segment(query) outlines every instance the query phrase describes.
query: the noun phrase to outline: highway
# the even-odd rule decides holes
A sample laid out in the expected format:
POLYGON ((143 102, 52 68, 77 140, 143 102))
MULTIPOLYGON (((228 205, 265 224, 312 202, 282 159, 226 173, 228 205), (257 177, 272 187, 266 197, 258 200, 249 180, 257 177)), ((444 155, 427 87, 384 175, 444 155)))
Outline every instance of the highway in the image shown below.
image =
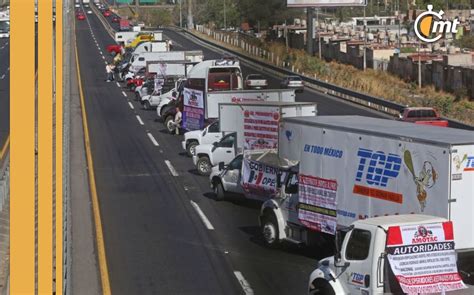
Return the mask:
POLYGON ((10 53, 9 38, 2 38, 0 41, 0 149, 2 148, 9 134, 10 123, 10 105, 9 94, 10 96, 9 88, 10 78, 9 63, 10 53))
MULTIPOLYGON (((318 249, 307 249, 291 245, 284 248, 272 250, 265 248, 260 237, 257 219, 260 207, 260 203, 235 199, 219 202, 213 198, 207 177, 198 176, 190 160, 181 149, 182 136, 174 136, 165 132, 163 124, 157 121, 155 112, 142 110, 140 104, 133 99, 134 95, 115 82, 105 83, 105 62, 112 59, 105 50, 105 46, 114 42, 95 15, 86 15, 87 21, 76 21, 76 34, 82 82, 90 134, 92 153, 102 220, 111 287, 113 294, 173 294, 182 293, 205 294, 300 294, 305 292, 309 273, 315 268, 318 259, 330 255, 327 251, 328 247, 323 241, 318 249)), ((352 114, 380 116, 376 113, 308 90, 296 96, 298 101, 310 101, 318 103, 318 110, 320 115, 335 115, 352 114)), ((218 58, 222 56, 170 30, 165 30, 165 35, 173 40, 176 49, 203 50, 206 59, 218 58)), ((244 65, 242 69, 245 75, 258 72, 244 65)), ((269 77, 270 86, 277 87, 279 79, 269 77)))

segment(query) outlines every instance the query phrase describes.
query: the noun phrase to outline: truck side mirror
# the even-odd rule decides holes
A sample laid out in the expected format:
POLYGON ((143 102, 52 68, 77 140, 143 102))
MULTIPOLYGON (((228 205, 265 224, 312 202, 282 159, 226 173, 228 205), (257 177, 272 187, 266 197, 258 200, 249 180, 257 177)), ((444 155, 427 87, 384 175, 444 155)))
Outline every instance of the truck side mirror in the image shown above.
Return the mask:
POLYGON ((335 236, 335 248, 336 252, 334 256, 335 260, 335 264, 336 263, 340 262, 341 258, 341 251, 340 247, 341 241, 341 234, 340 230, 337 230, 335 236))
POLYGON ((281 178, 282 174, 279 170, 276 175, 276 188, 279 189, 280 189, 282 185, 281 182, 281 178))
POLYGON ((225 163, 223 162, 219 162, 218 166, 219 170, 219 171, 223 171, 225 168, 225 163))

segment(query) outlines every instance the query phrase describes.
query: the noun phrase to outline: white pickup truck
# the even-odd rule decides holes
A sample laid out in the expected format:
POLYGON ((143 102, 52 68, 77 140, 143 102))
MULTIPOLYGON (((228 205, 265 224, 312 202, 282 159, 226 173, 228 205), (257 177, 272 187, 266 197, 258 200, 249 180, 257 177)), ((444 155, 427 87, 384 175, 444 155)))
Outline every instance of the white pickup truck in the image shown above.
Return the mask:
POLYGON ((220 131, 220 127, 218 119, 217 120, 210 124, 202 130, 187 131, 184 135, 184 139, 182 142, 182 148, 186 151, 188 155, 192 157, 195 151, 195 147, 202 144, 212 144, 221 140, 226 133, 220 131))
POLYGON ((248 89, 266 89, 268 86, 268 81, 262 75, 258 74, 249 74, 251 75, 247 75, 245 79, 245 87, 248 89))

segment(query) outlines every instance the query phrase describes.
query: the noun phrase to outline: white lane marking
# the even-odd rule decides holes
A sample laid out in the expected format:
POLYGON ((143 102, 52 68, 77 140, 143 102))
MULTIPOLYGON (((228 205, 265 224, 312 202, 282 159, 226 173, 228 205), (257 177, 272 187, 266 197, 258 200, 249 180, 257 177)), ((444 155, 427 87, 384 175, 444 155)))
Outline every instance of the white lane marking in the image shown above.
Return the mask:
POLYGON ((165 163, 173 176, 175 177, 179 176, 178 172, 175 169, 169 160, 165 160, 165 163))
POLYGON ((201 209, 198 205, 198 204, 191 200, 191 204, 194 208, 198 214, 205 226, 206 226, 208 230, 214 230, 214 228, 210 221, 209 220, 205 215, 201 209))
POLYGON ((134 107, 132 103, 130 102, 128 102, 129 105, 132 110, 134 109, 134 107))
POLYGON ((0 78, 0 80, 3 80, 5 78, 5 74, 3 74, 0 78))
POLYGON ((147 135, 152 142, 155 146, 159 146, 159 144, 156 140, 151 133, 148 132, 147 135))
POLYGON ((105 63, 106 64, 108 64, 106 60, 105 63))
POLYGON ((119 87, 121 87, 119 83, 117 81, 116 83, 117 87, 121 88, 119 87))
POLYGON ((123 91, 122 90, 122 95, 125 97, 127 97, 127 94, 123 91))
POLYGON ((104 61, 105 59, 105 57, 103 55, 101 56, 104 61))
POLYGON ((234 274, 237 279, 242 287, 245 294, 248 295, 253 295, 254 293, 254 292, 247 280, 245 279, 240 271, 234 271, 234 274))
POLYGON ((139 121, 140 125, 144 125, 144 123, 140 117, 139 115, 136 115, 137 120, 139 121))

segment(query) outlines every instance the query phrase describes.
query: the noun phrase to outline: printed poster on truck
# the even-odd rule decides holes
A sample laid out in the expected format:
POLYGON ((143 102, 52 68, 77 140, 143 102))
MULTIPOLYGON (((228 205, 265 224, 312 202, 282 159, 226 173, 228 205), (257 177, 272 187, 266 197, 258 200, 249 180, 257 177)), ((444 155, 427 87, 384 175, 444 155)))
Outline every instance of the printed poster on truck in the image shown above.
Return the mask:
POLYGON ((335 234, 337 222, 336 198, 338 185, 336 180, 327 179, 300 174, 299 177, 299 194, 298 217, 301 223, 313 230, 330 234, 335 234))
POLYGON ((267 110, 253 110, 249 107, 244 110, 244 150, 256 150, 277 149, 278 145, 278 133, 279 129, 278 126, 280 118, 280 113, 278 108, 270 108, 267 110))
MULTIPOLYGON (((241 181, 242 187, 246 194, 252 198, 260 200, 264 200, 275 197, 277 192, 276 187, 276 181, 279 170, 278 168, 270 166, 260 162, 254 161, 245 157, 244 156, 243 164, 243 168, 241 181)), ((286 174, 282 170, 281 179, 285 179, 284 178, 286 174)))
POLYGON ((280 153, 290 150, 295 147, 299 147, 299 153, 287 152, 292 160, 300 160, 300 173, 303 177, 300 185, 301 191, 319 189, 319 187, 304 185, 305 175, 328 181, 337 180, 337 189, 330 192, 335 195, 336 208, 328 207, 328 199, 321 199, 319 195, 312 193, 307 197, 300 193, 301 208, 305 209, 296 222, 312 223, 311 228, 316 229, 325 227, 327 223, 331 224, 334 219, 331 215, 337 210, 337 225, 349 226, 354 220, 387 215, 416 213, 444 217, 448 217, 448 198, 450 194, 450 153, 442 147, 420 143, 403 141, 371 135, 350 133, 331 129, 298 127, 289 123, 280 132, 280 153), (330 209, 334 211, 323 211, 331 214, 322 214, 313 210, 330 209), (318 207, 307 209, 307 205, 318 207))
POLYGON ((416 294, 437 293, 457 290, 466 288, 457 270, 453 228, 452 222, 444 222, 431 224, 389 227, 387 235, 387 255, 390 266, 401 287, 403 292, 409 294, 416 294))
POLYGON ((203 91, 188 88, 184 88, 183 92, 183 96, 184 100, 183 103, 184 107, 182 124, 184 129, 189 130, 199 130, 204 128, 204 114, 205 116, 203 91))

